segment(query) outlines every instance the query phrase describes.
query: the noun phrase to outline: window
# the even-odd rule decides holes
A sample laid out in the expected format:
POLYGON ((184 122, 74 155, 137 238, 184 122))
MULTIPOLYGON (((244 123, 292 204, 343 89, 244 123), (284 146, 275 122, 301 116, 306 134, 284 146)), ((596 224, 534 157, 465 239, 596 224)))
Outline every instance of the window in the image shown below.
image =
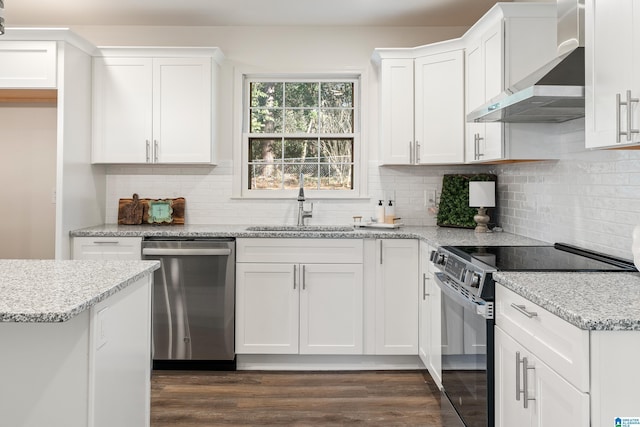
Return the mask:
POLYGON ((243 195, 256 195, 261 197, 288 196, 299 188, 301 176, 306 191, 314 197, 357 196, 357 184, 359 128, 357 99, 359 78, 353 78, 301 79, 245 78, 245 86, 243 156, 243 195))

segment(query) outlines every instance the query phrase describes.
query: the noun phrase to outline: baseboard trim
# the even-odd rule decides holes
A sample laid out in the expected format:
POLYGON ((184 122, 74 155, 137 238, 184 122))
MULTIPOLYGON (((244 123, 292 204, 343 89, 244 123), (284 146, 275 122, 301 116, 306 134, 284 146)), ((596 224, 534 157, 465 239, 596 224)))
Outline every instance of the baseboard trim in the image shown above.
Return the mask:
POLYGON ((263 370, 304 371, 341 370, 345 371, 352 370, 418 370, 425 369, 418 356, 365 356, 361 355, 347 356, 305 355, 237 355, 237 370, 263 370))

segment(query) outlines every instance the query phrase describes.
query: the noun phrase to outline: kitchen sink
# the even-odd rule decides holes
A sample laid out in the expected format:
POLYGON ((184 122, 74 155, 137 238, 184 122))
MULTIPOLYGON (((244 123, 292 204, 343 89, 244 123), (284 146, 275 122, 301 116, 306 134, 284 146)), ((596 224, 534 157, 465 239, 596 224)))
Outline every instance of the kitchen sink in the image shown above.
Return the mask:
POLYGON ((303 226, 291 225, 259 225, 255 226, 251 226, 247 227, 246 231, 260 231, 283 232, 305 232, 303 231, 312 232, 349 232, 354 230, 353 226, 319 225, 307 225, 303 226))

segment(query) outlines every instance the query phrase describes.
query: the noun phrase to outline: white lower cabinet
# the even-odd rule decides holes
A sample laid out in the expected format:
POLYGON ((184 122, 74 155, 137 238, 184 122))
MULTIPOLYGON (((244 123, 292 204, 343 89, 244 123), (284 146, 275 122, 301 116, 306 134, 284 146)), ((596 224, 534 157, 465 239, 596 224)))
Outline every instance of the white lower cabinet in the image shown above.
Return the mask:
POLYGON ((418 240, 406 239, 378 239, 376 243, 376 279, 375 302, 375 354, 382 355, 418 355, 418 339, 420 282, 418 272, 419 261, 418 256, 418 240))
POLYGON ((420 242, 421 289, 419 315, 420 319, 419 328, 419 356, 435 382, 437 386, 441 388, 442 380, 441 317, 441 290, 436 284, 433 277, 434 271, 434 267, 430 260, 430 252, 435 249, 424 242, 420 242))
POLYGON ((495 332, 496 402, 496 426, 532 426, 541 427, 557 425, 589 426, 589 394, 580 391, 497 326, 495 332))
POLYGON ((141 260, 141 247, 142 237, 74 237, 72 244, 72 259, 83 260, 99 259, 122 260, 141 260))
POLYGON ((589 364, 589 332, 578 328, 500 285, 496 285, 495 363, 496 427, 568 425, 579 427, 590 425, 589 364))
POLYGON ((237 239, 236 291, 236 354, 309 354, 322 355, 363 354, 363 291, 362 240, 284 239, 237 239), (261 259, 268 262, 254 262, 261 259))

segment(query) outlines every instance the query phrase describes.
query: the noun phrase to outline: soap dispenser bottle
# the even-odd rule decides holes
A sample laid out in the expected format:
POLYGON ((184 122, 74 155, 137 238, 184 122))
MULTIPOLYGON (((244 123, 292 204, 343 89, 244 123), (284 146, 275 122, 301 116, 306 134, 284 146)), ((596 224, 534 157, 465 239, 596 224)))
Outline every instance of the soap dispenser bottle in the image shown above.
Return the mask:
POLYGON ((384 222, 390 224, 394 224, 395 212, 392 200, 389 200, 388 204, 385 208, 385 218, 384 222))
POLYGON ((375 216, 377 224, 378 223, 384 223, 385 221, 385 208, 383 204, 383 200, 379 200, 379 202, 377 206, 376 207, 375 216))

